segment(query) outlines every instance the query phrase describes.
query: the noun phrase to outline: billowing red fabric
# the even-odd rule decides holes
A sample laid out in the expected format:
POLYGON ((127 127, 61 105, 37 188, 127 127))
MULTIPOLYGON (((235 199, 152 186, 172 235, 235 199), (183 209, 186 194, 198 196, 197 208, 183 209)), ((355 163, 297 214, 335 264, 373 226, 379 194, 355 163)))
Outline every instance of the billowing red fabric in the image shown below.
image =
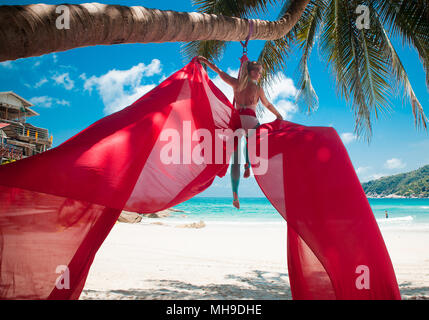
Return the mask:
MULTIPOLYGON (((379 229, 369 204, 344 145, 333 127, 309 127, 286 121, 277 120, 271 123, 264 124, 258 128, 256 140, 260 145, 265 140, 268 145, 268 168, 266 174, 254 176, 266 196, 277 210, 287 220, 288 266, 292 295, 294 299, 400 299, 400 294, 392 264, 379 229)), ((254 153, 249 153, 250 163, 254 166, 254 153)))
MULTIPOLYGON (((83 289, 88 272, 95 255, 123 209, 141 213, 150 213, 165 209, 185 201, 209 187, 216 176, 224 177, 232 151, 222 146, 223 161, 219 162, 204 149, 198 149, 199 144, 207 140, 211 147, 224 138, 220 130, 240 128, 239 116, 225 96, 212 83, 198 61, 194 60, 127 108, 103 118, 59 146, 44 153, 9 164, 0 166, 0 299, 77 299, 83 289), (159 155, 173 143, 181 145, 178 163, 166 164, 159 155), (166 140, 162 133, 175 131, 182 133, 178 141, 166 140), (213 160, 196 163, 190 159, 194 152, 213 160)), ((284 121, 276 121, 259 127, 269 131, 263 138, 269 142, 269 169, 267 173, 255 177, 267 197, 288 222, 288 250, 290 279, 293 297, 299 299, 395 299, 400 297, 391 262, 370 208, 342 143, 333 128, 307 127, 284 121), (370 272, 370 289, 356 289, 357 265, 367 265, 370 272)), ((256 155, 250 152, 250 159, 256 155)))

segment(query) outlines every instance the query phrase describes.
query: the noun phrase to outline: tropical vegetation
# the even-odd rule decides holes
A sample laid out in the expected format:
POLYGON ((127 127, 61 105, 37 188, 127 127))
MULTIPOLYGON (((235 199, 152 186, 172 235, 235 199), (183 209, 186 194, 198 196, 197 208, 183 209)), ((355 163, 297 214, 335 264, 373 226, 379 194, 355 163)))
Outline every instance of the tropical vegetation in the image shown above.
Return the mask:
POLYGON ((362 184, 362 186, 368 197, 383 197, 393 195, 404 197, 410 197, 429 198, 429 164, 413 171, 380 178, 379 179, 370 181, 362 184))
MULTIPOLYGON (((413 47, 419 55, 426 77, 426 85, 429 89, 429 2, 425 0, 311 0, 298 21, 288 34, 279 39, 266 41, 265 45, 259 55, 258 61, 262 63, 265 71, 263 82, 267 86, 279 71, 285 71, 288 55, 300 55, 300 60, 297 81, 299 86, 298 105, 309 114, 318 109, 318 98, 310 77, 309 61, 312 50, 317 46, 321 55, 322 62, 328 66, 334 77, 337 93, 349 103, 355 116, 355 134, 360 138, 364 137, 369 143, 372 136, 372 122, 382 114, 387 115, 392 109, 392 96, 397 95, 407 97, 411 106, 417 128, 427 128, 427 119, 422 105, 418 99, 402 62, 393 44, 393 39, 399 39, 404 44, 413 47)), ((245 18, 264 14, 270 7, 278 8, 279 19, 287 16, 288 10, 295 1, 257 0, 234 1, 230 0, 193 0, 200 12, 245 18)), ((219 58, 228 44, 228 41, 208 40, 191 42, 184 47, 184 51, 188 56, 201 55, 214 59, 219 58)))

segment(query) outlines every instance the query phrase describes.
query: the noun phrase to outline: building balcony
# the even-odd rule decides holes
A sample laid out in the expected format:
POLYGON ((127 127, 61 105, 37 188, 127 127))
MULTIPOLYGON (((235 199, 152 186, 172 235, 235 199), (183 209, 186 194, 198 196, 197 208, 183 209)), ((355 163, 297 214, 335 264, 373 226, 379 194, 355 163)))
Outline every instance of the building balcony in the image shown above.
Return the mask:
POLYGON ((9 138, 23 141, 29 143, 41 144, 45 145, 49 148, 51 147, 52 143, 47 129, 36 127, 28 123, 23 123, 14 121, 6 120, 1 119, 1 122, 9 123, 8 126, 2 129, 6 134, 9 138))

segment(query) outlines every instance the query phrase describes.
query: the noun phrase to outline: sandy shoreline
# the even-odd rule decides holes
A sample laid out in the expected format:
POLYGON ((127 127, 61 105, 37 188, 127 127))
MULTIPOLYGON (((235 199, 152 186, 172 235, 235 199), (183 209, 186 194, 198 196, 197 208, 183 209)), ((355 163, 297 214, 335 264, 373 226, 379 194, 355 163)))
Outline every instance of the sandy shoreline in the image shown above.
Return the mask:
MULTIPOLYGON (((117 223, 101 247, 96 256, 80 299, 291 299, 286 256, 286 226, 266 226, 262 227, 233 225, 226 226, 207 224, 204 228, 196 229, 153 224, 144 221, 137 224, 117 223)), ((381 229, 392 260, 403 299, 429 299, 429 251, 427 247, 429 236, 428 232, 416 232, 385 230, 381 229)))

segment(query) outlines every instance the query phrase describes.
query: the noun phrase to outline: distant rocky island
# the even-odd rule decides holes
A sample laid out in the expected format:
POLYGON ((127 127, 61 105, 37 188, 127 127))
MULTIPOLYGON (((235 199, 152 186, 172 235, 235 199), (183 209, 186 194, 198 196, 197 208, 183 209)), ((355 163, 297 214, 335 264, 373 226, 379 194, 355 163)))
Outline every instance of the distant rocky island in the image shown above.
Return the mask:
POLYGON ((416 170, 408 172, 380 178, 375 180, 372 180, 362 184, 365 193, 368 198, 429 198, 429 164, 416 170))

